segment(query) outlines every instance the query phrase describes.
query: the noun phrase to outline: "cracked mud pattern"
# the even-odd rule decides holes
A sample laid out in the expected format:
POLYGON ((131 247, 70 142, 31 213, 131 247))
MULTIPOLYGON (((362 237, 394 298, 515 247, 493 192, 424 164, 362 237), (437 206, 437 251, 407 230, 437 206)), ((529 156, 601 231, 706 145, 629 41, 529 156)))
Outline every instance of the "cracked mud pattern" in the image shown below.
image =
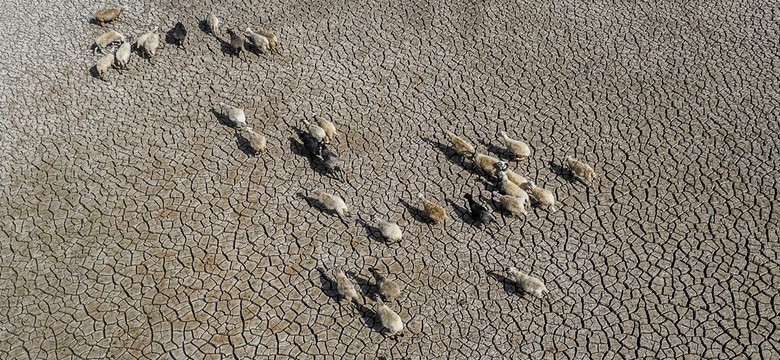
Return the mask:
POLYGON ((112 71, 106 83, 91 76, 96 57, 87 50, 103 29, 87 22, 100 3, 78 2, 5 3, 0 74, 0 219, 0 358, 249 358, 280 354, 296 357, 323 355, 398 358, 504 358, 667 357, 779 358, 778 176, 780 11, 768 1, 601 2, 449 1, 329 2, 195 2, 183 9, 178 2, 127 2, 129 10, 111 27, 133 38, 158 25, 165 31, 181 20, 190 30, 186 51, 164 43, 153 63, 132 54, 129 72, 112 71), (533 157, 510 167, 556 193, 560 206, 555 214, 533 207, 525 219, 502 217, 489 231, 472 225, 462 195, 468 191, 486 198, 495 186, 452 152, 443 131, 461 134, 489 153, 506 157, 496 135, 502 130, 531 144, 533 157), (404 338, 384 340, 370 300, 353 310, 340 307, 329 279, 336 266, 352 272, 366 295, 375 292, 368 268, 377 267, 402 285, 404 294, 394 308, 407 325, 404 338), (336 143, 348 169, 345 182, 327 176, 300 154, 293 128, 314 111, 333 120, 342 131, 336 143), (283 42, 280 54, 231 56, 196 24, 212 9, 229 25, 273 28, 283 42), (269 137, 269 153, 254 158, 211 110, 220 100, 245 107, 249 125, 269 137), (317 187, 342 195, 358 215, 345 222, 312 206, 303 191, 317 187), (544 301, 525 295, 502 276, 510 264, 544 279, 551 292, 544 301), (567 153, 593 164, 600 177, 591 188, 572 181, 559 167, 567 153), (418 191, 446 206, 452 220, 444 227, 419 222, 418 191), (386 245, 364 221, 376 214, 399 222, 406 232, 401 244, 386 245))

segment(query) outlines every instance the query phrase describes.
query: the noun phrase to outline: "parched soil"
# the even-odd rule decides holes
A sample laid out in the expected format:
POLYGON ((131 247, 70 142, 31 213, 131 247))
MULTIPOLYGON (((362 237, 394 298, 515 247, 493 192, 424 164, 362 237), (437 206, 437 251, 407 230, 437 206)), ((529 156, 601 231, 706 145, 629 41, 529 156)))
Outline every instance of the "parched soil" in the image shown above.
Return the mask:
POLYGON ((780 122, 780 13, 776 3, 757 1, 334 1, 230 2, 130 1, 119 20, 103 28, 88 21, 103 2, 79 1, 3 2, 0 64, 0 358, 263 358, 278 354, 302 359, 330 354, 338 358, 640 358, 780 358, 780 285, 778 213, 780 122), (504 131, 532 146, 531 159, 509 162, 510 168, 554 192, 559 203, 556 213, 533 206, 525 218, 512 218, 489 198, 495 183, 453 152, 444 132, 461 134, 485 153, 508 159, 497 133, 504 131), (157 26, 162 29, 163 44, 151 61, 133 54, 127 71, 112 70, 106 82, 93 76, 92 41, 110 28, 133 39, 157 26), (315 113, 334 122, 341 132, 333 145, 345 160, 345 178, 332 177, 304 156, 294 130, 315 113), (224 25, 219 39, 205 32, 200 21, 212 10, 229 26, 272 29, 282 41, 278 53, 230 55, 224 25), (370 295, 377 291, 368 268, 375 267, 402 285, 403 297, 391 305, 407 325, 402 338, 384 338, 370 295), (213 111, 220 100, 245 108, 249 126, 268 137, 269 152, 258 156, 213 111), (331 274, 339 266, 351 274, 367 299, 353 309, 339 304, 331 274), (525 294, 505 276, 510 265, 543 279, 551 293, 543 300, 525 294), (344 220, 318 208, 307 190, 321 189, 343 196, 355 215, 344 220), (590 187, 576 181, 560 165, 567 154, 593 165, 599 177, 590 187), (421 192, 446 208, 450 218, 443 226, 424 223, 416 196, 421 192), (498 215, 497 223, 482 227, 471 221, 463 195, 470 192, 498 215), (406 231, 401 243, 386 244, 372 225, 374 215, 398 222, 406 231), (190 32, 183 49, 164 42, 165 33, 181 20, 190 32))

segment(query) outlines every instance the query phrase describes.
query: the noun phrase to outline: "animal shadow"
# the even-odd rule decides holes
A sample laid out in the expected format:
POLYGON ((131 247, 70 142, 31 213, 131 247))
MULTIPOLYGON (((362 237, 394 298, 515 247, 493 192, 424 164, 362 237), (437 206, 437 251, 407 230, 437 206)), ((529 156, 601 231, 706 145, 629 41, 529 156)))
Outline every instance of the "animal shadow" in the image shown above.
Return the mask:
POLYGON ((258 47, 251 43, 247 42, 245 44, 245 49, 249 52, 251 52, 256 55, 259 56, 265 55, 265 52, 258 47))
POLYGON ((205 19, 201 19, 198 23, 198 29, 207 34, 216 36, 215 34, 211 33, 211 32, 208 25, 208 21, 205 19))
POLYGON ((473 172, 471 168, 466 164, 462 156, 458 154, 456 150, 451 146, 440 142, 436 140, 425 137, 422 137, 421 139, 431 145, 434 149, 438 150, 444 154, 448 161, 456 165, 458 165, 468 170, 473 172))
POLYGON ((214 115, 221 125, 232 128, 234 128, 234 124, 231 122, 227 116, 218 110, 215 109, 211 109, 212 114, 214 115))
POLYGON ((132 49, 140 58, 145 59, 150 63, 154 63, 153 60, 152 56, 142 47, 138 46, 134 44, 133 46, 132 44, 132 49))
POLYGON ((123 23, 121 24, 126 24, 121 17, 110 22, 103 24, 98 21, 95 17, 92 17, 92 18, 88 20, 88 24, 93 25, 102 26, 100 27, 106 28, 112 25, 112 24, 123 23))
POLYGON ((505 218, 507 215, 511 216, 511 212, 505 209, 500 201, 494 196, 493 196, 491 191, 490 197, 486 198, 480 195, 480 199, 484 201, 484 203, 488 209, 491 209, 494 213, 495 216, 497 214, 505 218))
POLYGON ((240 131, 236 129, 235 131, 236 143, 237 147, 248 156, 252 156, 257 155, 252 148, 248 140, 242 135, 240 131))
POLYGON ((309 153, 301 142, 297 138, 289 137, 290 145, 290 150, 296 155, 301 156, 306 158, 308 162, 311 169, 315 171, 319 175, 329 177, 338 180, 334 175, 329 173, 325 168, 324 164, 322 164, 320 159, 316 156, 309 153))
MULTIPOLYGON (((324 294, 330 298, 334 300, 336 306, 338 307, 340 316, 344 316, 344 307, 350 307, 349 311, 355 312, 358 307, 352 308, 351 307, 356 304, 347 304, 343 302, 341 296, 338 292, 337 286, 335 280, 330 278, 325 270, 321 266, 316 268, 320 275, 320 287, 324 294)), ((313 286, 317 286, 314 284, 314 280, 311 280, 313 286)))
POLYGON ((373 240, 382 243, 389 245, 390 243, 382 236, 379 228, 375 226, 370 224, 360 217, 356 220, 356 224, 357 223, 365 228, 368 237, 373 240))
POLYGON ((365 304, 356 304, 357 310, 361 315, 366 326, 367 327, 383 335, 384 336, 383 330, 384 330, 378 315, 374 310, 369 307, 365 304))
POLYGON ((366 299, 371 293, 375 292, 374 286, 368 278, 365 278, 356 273, 352 271, 346 271, 345 273, 353 279, 355 280, 361 291, 361 293, 366 299))
POLYGON ((183 44, 181 45, 180 46, 174 36, 175 27, 172 28, 166 32, 165 41, 167 43, 172 45, 176 45, 178 47, 183 47, 183 44))
POLYGON ((431 220, 426 216, 424 215, 423 211, 407 202, 406 200, 399 198, 399 201, 413 217, 415 220, 429 225, 433 224, 431 220))
MULTIPOLYGON (((335 280, 331 279, 326 272, 324 268, 320 267, 315 268, 319 272, 320 286, 324 294, 330 298, 334 299, 337 304, 339 303, 340 297, 335 285, 335 280)), ((312 281, 313 285, 317 285, 314 283, 313 279, 312 281)))
POLYGON ((480 140, 479 143, 489 152, 498 155, 500 158, 505 159, 514 160, 515 158, 508 150, 503 147, 497 146, 491 143, 480 140))
POLYGON ((91 76, 96 79, 104 81, 108 82, 107 81, 107 79, 105 79, 101 78, 98 71, 96 66, 92 66, 89 71, 91 76))
POLYGON ((445 144, 433 139, 425 137, 421 137, 421 139, 440 151, 449 158, 452 157, 459 157, 457 152, 452 146, 445 144))
POLYGON ((580 181, 576 177, 571 174, 571 172, 566 169, 560 164, 558 164, 553 161, 549 161, 549 165, 553 173, 561 177, 567 181, 571 183, 577 183, 580 181))
POLYGON ((450 146, 428 138, 423 137, 422 139, 430 144, 435 148, 442 152, 446 156, 448 161, 451 163, 459 166, 471 174, 481 178, 483 175, 481 171, 474 166, 473 162, 467 161, 465 156, 460 156, 454 148, 450 146))
POLYGON ((492 270, 488 270, 487 274, 503 284, 505 291, 510 294, 513 294, 519 297, 524 297, 526 293, 512 280, 492 270))
POLYGON ((300 192, 296 194, 301 198, 306 201, 309 206, 317 209, 321 212, 330 215, 338 217, 338 213, 325 207, 318 199, 310 197, 300 192))
POLYGON ((309 206, 315 208, 321 212, 328 215, 337 217, 343 225, 347 228, 351 227, 350 226, 346 219, 337 212, 333 210, 329 209, 317 199, 308 196, 300 192, 296 194, 306 201, 309 206))
MULTIPOLYGON (((225 55, 236 56, 237 58, 240 54, 240 52, 234 51, 229 42, 226 41, 220 37, 214 35, 220 43, 220 51, 225 55)), ((246 46, 243 47, 246 49, 246 46)))
MULTIPOLYGON (((464 222, 468 224, 473 227, 479 227, 480 223, 471 217, 471 214, 469 209, 460 205, 454 200, 449 198, 445 198, 445 201, 451 205, 460 219, 464 222)), ((462 201, 466 201, 465 199, 462 201)))

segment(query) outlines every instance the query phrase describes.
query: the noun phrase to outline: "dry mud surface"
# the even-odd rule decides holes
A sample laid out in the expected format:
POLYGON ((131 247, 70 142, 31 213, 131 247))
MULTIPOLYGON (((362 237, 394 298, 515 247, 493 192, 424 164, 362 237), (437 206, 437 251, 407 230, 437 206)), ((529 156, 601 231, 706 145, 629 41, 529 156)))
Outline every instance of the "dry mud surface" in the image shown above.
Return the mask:
POLYGON ((778 254, 778 115, 780 12, 776 3, 757 1, 560 2, 495 1, 267 2, 127 2, 129 10, 111 27, 133 38, 159 25, 165 31, 181 20, 191 30, 186 51, 164 43, 153 63, 132 55, 129 71, 102 82, 91 75, 91 43, 104 29, 87 21, 103 3, 87 1, 10 2, 0 4, 4 16, 0 60, 0 219, 0 358, 258 358, 270 355, 390 358, 532 358, 741 357, 778 359, 780 310, 778 254), (511 167, 555 192, 561 206, 554 214, 534 207, 525 219, 501 217, 491 232, 474 226, 464 211, 466 191, 487 196, 494 186, 455 155, 442 134, 446 129, 464 135, 489 153, 504 156, 496 134, 503 130, 529 141, 533 157, 511 167), (354 311, 339 308, 329 277, 337 265, 353 272, 364 293, 374 293, 368 267, 388 271, 403 286, 404 296, 393 307, 407 324, 406 337, 384 340, 370 302, 354 311), (293 128, 314 110, 333 120, 343 131, 336 144, 347 163, 346 182, 324 176, 296 151, 293 128), (229 25, 273 28, 283 42, 281 54, 230 57, 217 40, 198 28, 198 20, 213 9, 229 25), (375 214, 397 220, 407 231, 402 244, 386 245, 354 216, 347 225, 297 194, 315 186, 341 194, 364 220, 375 214), (254 158, 211 110, 220 100, 245 106, 249 124, 269 137, 270 153, 254 158), (503 277, 502 269, 513 264, 545 280, 551 292, 544 301, 525 295, 503 277), (591 188, 572 181, 558 167, 567 152, 594 165, 601 178, 591 188), (452 220, 444 227, 421 223, 415 195, 422 191, 446 206, 452 220))

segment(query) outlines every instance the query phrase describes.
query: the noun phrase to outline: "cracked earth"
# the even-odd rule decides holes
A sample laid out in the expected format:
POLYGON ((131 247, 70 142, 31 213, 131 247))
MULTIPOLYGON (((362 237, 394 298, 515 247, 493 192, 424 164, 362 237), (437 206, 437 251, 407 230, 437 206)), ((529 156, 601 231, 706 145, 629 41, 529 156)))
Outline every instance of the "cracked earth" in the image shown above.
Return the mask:
POLYGON ((4 2, 0 88, 0 358, 259 358, 273 355, 390 358, 673 358, 780 358, 778 198, 780 11, 775 3, 758 1, 584 2, 483 1, 295 2, 127 2, 128 10, 106 29, 88 22, 102 2, 4 2), (512 169, 554 192, 561 205, 553 214, 534 206, 525 218, 502 217, 489 229, 472 225, 462 194, 481 194, 486 205, 494 184, 453 153, 443 132, 450 130, 467 138, 492 155, 506 157, 497 135, 501 130, 530 143, 532 158, 509 164, 512 169), (110 28, 134 38, 158 25, 165 32, 179 20, 189 29, 186 50, 164 43, 152 63, 133 54, 127 72, 112 70, 106 82, 89 73, 98 58, 88 51, 95 37, 110 28), (400 283, 404 293, 394 308, 406 324, 405 337, 384 340, 370 300, 353 311, 339 306, 331 276, 337 266, 351 272, 365 295, 376 291, 368 268, 375 267, 400 283), (342 132, 335 144, 348 169, 344 181, 326 176, 302 155, 293 128, 314 111, 335 122, 342 132), (226 24, 243 29, 249 24, 274 30, 282 42, 279 54, 232 56, 197 24, 212 9, 226 24), (255 157, 211 111, 220 100, 246 108, 248 124, 268 137, 269 152, 255 157), (342 195, 358 215, 345 222, 312 206, 302 192, 317 187, 342 195), (544 280, 551 293, 541 301, 521 292, 501 271, 511 264, 544 280), (567 153, 592 164, 600 177, 590 188, 572 180, 559 166, 567 153), (452 219, 442 227, 419 222, 419 191, 445 206, 452 219), (375 214, 398 222, 406 232, 400 244, 385 244, 365 221, 375 214))

